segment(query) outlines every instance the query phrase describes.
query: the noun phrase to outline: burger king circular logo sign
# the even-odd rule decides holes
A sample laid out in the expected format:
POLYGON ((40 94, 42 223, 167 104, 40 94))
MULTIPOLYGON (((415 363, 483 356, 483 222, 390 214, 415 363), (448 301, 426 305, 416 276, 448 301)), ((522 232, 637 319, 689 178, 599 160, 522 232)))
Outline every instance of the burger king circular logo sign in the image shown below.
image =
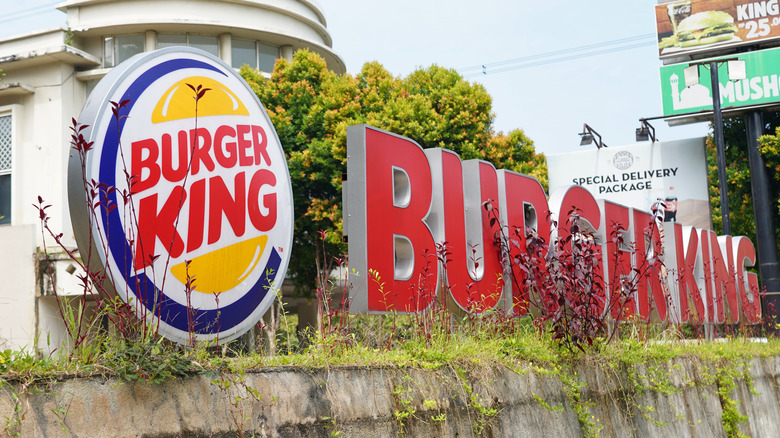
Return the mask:
POLYGON ((69 167, 69 193, 71 216, 83 259, 92 246, 118 295, 133 308, 139 317, 158 324, 161 335, 184 344, 192 338, 199 340, 229 340, 239 336, 255 325, 276 298, 288 265, 293 233, 292 193, 285 155, 265 109, 243 79, 229 66, 211 54, 195 49, 179 47, 138 54, 109 72, 90 95, 79 117, 86 141, 93 142, 82 167, 80 158, 72 151, 69 167), (90 196, 94 207, 91 212, 86 205, 90 196))

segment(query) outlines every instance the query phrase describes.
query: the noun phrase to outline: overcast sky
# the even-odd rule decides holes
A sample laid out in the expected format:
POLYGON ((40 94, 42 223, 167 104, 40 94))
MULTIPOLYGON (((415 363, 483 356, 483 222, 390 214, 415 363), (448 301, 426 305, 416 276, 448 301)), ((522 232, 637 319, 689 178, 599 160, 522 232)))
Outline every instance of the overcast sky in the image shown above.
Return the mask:
MULTIPOLYGON (((522 129, 534 141, 537 150, 546 154, 580 150, 578 134, 585 122, 601 134, 606 145, 616 146, 634 143, 634 132, 639 118, 659 116, 662 112, 658 71, 660 65, 654 40, 655 29, 654 0, 563 0, 559 1, 499 0, 466 1, 462 0, 395 0, 391 2, 360 0, 318 0, 325 11, 334 49, 344 59, 349 73, 357 73, 365 61, 377 60, 394 75, 405 75, 417 68, 434 64, 459 70, 467 79, 483 84, 493 98, 496 130, 522 129), (550 62, 561 57, 569 60, 550 62), (522 62, 507 62, 522 58, 522 62)), ((65 15, 54 9, 52 0, 0 0, 5 17, 0 19, 0 36, 65 24, 65 15)), ((672 128, 661 120, 652 122, 661 141, 707 135, 709 127, 706 123, 672 128)))

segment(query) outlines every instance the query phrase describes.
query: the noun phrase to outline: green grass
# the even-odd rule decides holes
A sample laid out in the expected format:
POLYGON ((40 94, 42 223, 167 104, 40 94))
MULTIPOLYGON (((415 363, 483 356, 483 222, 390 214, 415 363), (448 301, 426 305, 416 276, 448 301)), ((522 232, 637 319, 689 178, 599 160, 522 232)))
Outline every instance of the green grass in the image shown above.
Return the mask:
POLYGON ((510 332, 496 332, 487 325, 465 324, 450 333, 434 329, 427 337, 414 333, 408 317, 398 317, 396 334, 389 348, 384 339, 371 334, 371 330, 359 330, 347 336, 314 336, 306 347, 300 344, 294 331, 297 321, 287 322, 277 334, 278 352, 274 356, 257 353, 234 353, 229 344, 218 349, 201 346, 191 349, 181 347, 160 339, 139 344, 116 341, 106 338, 89 346, 89 354, 63 354, 42 358, 28 352, 7 350, 0 352, 0 374, 6 380, 46 378, 56 375, 115 375, 131 380, 157 381, 220 369, 247 370, 277 367, 323 368, 344 366, 357 367, 408 367, 435 369, 456 364, 478 367, 504 365, 516 371, 554 369, 584 361, 601 367, 614 367, 664 363, 677 358, 694 357, 704 363, 718 363, 722 361, 742 361, 752 358, 780 355, 780 340, 771 338, 761 344, 739 337, 713 341, 657 339, 641 340, 634 336, 614 340, 607 344, 598 344, 586 354, 574 355, 558 347, 546 333, 541 333, 528 322, 519 321, 510 332))

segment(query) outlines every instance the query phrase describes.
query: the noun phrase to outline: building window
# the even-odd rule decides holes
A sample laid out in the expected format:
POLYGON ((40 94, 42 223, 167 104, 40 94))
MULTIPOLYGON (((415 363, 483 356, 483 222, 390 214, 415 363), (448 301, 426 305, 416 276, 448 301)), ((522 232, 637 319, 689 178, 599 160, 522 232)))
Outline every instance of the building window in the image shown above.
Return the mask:
POLYGON ((279 48, 274 46, 269 45, 258 42, 258 69, 262 71, 272 72, 276 61, 279 57, 279 48))
POLYGON ((174 46, 187 46, 187 34, 159 34, 157 37, 157 45, 158 49, 174 46))
POLYGON ((279 59, 279 48, 274 46, 251 40, 245 40, 233 38, 231 43, 232 47, 231 59, 233 68, 239 68, 244 65, 248 65, 261 71, 268 72, 272 72, 276 59, 279 59))
POLYGON ((142 33, 137 35, 128 35, 108 37, 104 37, 104 57, 103 61, 104 67, 113 67, 128 59, 134 55, 144 52, 145 38, 142 33))
POLYGON ((189 34, 159 34, 157 38, 157 47, 162 48, 176 46, 188 46, 201 49, 216 56, 219 56, 218 36, 212 36, 189 34))
POLYGON ((218 43, 218 39, 216 36, 188 35, 188 42, 189 46, 201 49, 218 57, 219 55, 218 43))
POLYGON ((253 68, 256 68, 257 60, 256 41, 237 39, 233 38, 231 42, 232 47, 231 52, 232 68, 239 68, 244 65, 248 65, 253 68))
POLYGON ((0 116, 0 224, 10 224, 11 220, 11 181, 12 159, 12 116, 8 114, 0 116))

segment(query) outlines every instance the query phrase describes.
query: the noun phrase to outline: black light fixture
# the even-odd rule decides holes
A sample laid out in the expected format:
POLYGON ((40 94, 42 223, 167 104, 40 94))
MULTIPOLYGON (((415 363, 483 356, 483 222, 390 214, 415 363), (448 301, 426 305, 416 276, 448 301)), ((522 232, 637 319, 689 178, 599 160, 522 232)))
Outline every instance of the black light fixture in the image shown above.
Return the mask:
POLYGON ((593 136, 592 134, 583 132, 585 133, 578 134, 582 137, 581 138, 580 146, 590 145, 593 141, 593 136))
POLYGON ((641 126, 636 129, 636 141, 645 141, 652 140, 653 143, 657 141, 655 134, 655 130, 653 126, 645 119, 639 119, 641 126))
POLYGON ((583 132, 579 134, 581 138, 580 146, 588 145, 596 141, 596 145, 599 149, 607 145, 603 143, 601 135, 599 134, 588 125, 583 123, 583 132))

